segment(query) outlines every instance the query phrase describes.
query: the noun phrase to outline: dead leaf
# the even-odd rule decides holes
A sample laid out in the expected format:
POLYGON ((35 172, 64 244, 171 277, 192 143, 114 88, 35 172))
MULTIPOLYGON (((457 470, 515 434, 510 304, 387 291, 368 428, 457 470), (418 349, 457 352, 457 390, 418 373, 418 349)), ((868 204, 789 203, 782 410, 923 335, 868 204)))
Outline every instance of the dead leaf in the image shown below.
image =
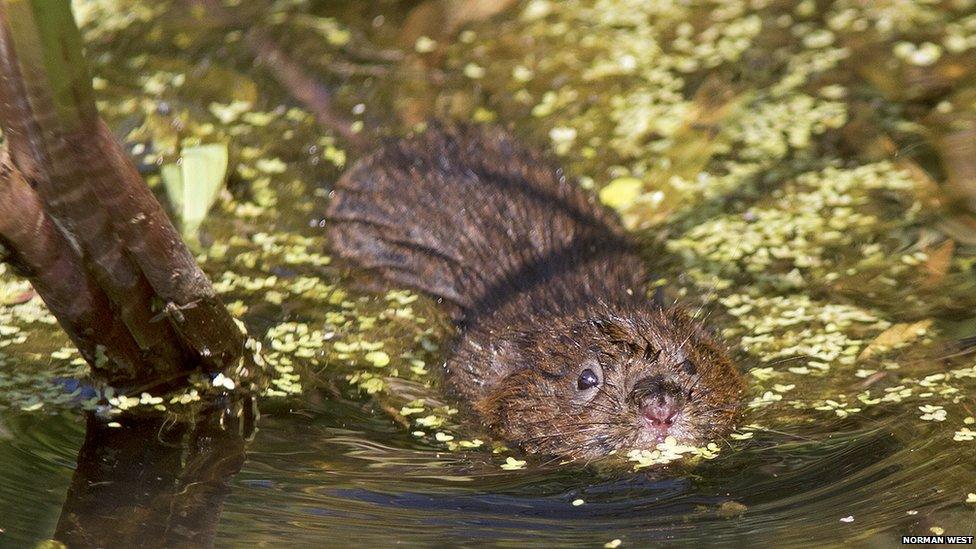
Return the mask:
POLYGON ((439 43, 449 41, 457 31, 466 25, 487 20, 510 8, 515 4, 515 0, 427 0, 411 10, 402 26, 400 41, 404 47, 413 48, 417 40, 422 37, 430 38, 439 43))
POLYGON ((880 334, 866 347, 861 352, 858 357, 858 360, 865 360, 891 350, 902 347, 924 335, 933 322, 933 319, 927 319, 912 323, 900 323, 892 326, 880 334))
POLYGON ((949 239, 928 253, 928 259, 923 266, 927 274, 926 278, 922 281, 922 286, 926 288, 931 288, 938 284, 945 276, 951 266, 951 262, 955 249, 955 242, 949 239))

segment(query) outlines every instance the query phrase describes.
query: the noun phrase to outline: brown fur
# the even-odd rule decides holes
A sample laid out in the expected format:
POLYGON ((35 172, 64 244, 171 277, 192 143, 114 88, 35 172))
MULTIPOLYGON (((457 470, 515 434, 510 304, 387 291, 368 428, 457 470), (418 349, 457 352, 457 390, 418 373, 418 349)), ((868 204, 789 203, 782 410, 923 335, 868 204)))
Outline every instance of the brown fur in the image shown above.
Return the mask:
POLYGON ((447 302, 461 334, 446 365, 447 382, 495 432, 527 451, 576 458, 595 458, 616 450, 653 447, 658 441, 645 432, 634 396, 641 381, 658 375, 680 389, 683 406, 669 434, 684 442, 700 443, 730 431, 738 411, 743 381, 724 348, 678 307, 663 308, 645 296, 646 269, 614 215, 593 200, 538 154, 525 149, 502 131, 466 127, 449 129, 435 128, 417 136, 390 142, 349 170, 338 182, 328 210, 333 247, 341 255, 375 271, 393 283, 411 287, 447 302), (577 387, 577 376, 586 367, 602 372, 600 387, 584 393, 577 387))

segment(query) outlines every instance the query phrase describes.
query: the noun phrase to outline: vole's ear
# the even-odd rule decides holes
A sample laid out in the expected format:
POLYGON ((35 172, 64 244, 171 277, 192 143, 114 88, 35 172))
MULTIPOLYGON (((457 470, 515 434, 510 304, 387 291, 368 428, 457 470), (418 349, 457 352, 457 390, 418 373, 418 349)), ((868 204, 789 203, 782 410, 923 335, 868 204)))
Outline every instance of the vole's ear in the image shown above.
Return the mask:
POLYGON ((591 321, 594 326, 606 339, 610 343, 620 348, 620 351, 634 355, 638 354, 642 349, 641 345, 635 339, 631 330, 619 320, 610 318, 608 319, 595 319, 591 321))
POLYGON ((616 320, 607 318, 605 319, 593 319, 591 322, 596 329, 609 340, 613 342, 625 343, 630 340, 629 333, 626 327, 616 320))

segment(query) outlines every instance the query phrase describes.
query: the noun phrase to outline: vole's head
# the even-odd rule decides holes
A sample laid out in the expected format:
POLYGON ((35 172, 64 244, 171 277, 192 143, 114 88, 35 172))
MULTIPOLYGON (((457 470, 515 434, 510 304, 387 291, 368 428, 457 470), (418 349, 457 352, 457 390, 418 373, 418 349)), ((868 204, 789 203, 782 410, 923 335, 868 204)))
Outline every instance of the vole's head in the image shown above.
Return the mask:
POLYGON ((670 435, 682 444, 701 445, 730 432, 737 417, 744 383, 723 346, 678 308, 592 318, 557 320, 515 341, 518 356, 530 366, 520 368, 503 381, 486 403, 495 428, 513 443, 530 452, 548 454, 573 459, 596 459, 617 450, 652 449, 670 435))

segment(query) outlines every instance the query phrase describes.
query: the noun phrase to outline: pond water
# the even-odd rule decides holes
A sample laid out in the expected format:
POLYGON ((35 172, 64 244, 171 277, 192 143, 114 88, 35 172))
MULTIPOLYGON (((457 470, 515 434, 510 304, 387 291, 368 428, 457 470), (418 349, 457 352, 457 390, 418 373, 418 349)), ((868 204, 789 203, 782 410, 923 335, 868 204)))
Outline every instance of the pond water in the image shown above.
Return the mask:
POLYGON ((976 5, 972 2, 734 2, 530 1, 226 2, 240 18, 218 21, 209 3, 79 0, 73 3, 85 35, 101 111, 162 198, 160 165, 176 161, 181 146, 226 142, 232 165, 228 185, 200 232, 199 257, 231 309, 261 343, 274 379, 255 405, 240 397, 153 414, 153 394, 107 404, 78 382, 85 368, 26 284, 0 269, 0 546, 27 546, 54 538, 80 545, 214 543, 219 546, 314 544, 576 546, 675 544, 891 545, 907 534, 974 535, 976 520, 976 359, 956 344, 976 332, 976 54, 976 5), (555 464, 508 450, 463 419, 463 407, 442 397, 435 372, 449 350, 450 331, 435 304, 403 290, 365 291, 362 277, 331 261, 320 221, 332 183, 361 152, 312 105, 299 103, 299 84, 255 59, 270 44, 333 97, 330 108, 362 135, 399 132, 432 117, 505 124, 526 141, 545 148, 622 216, 673 296, 704 315, 734 346, 749 384, 744 421, 711 458, 646 467, 638 461, 601 465, 555 464), (109 408, 132 408, 106 419, 109 408))

